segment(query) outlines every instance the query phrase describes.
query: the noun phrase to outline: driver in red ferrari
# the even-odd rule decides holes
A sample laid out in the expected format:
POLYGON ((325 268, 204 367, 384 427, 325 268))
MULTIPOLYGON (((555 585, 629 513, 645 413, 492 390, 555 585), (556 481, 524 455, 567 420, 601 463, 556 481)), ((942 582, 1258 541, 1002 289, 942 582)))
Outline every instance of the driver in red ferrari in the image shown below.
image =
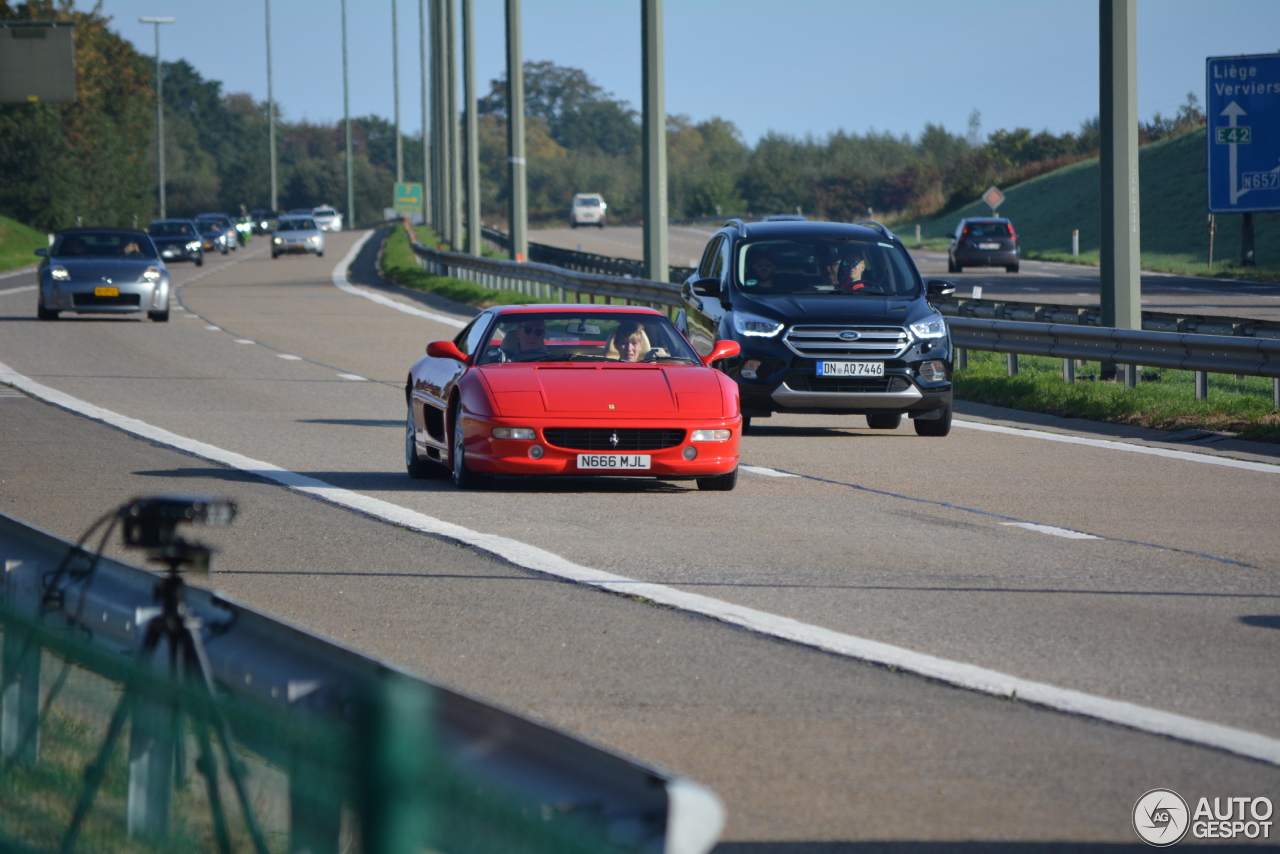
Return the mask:
POLYGON ((545 342, 546 333, 544 320, 537 318, 529 318, 522 321, 515 329, 517 346, 514 355, 515 360, 525 359, 548 354, 545 342))

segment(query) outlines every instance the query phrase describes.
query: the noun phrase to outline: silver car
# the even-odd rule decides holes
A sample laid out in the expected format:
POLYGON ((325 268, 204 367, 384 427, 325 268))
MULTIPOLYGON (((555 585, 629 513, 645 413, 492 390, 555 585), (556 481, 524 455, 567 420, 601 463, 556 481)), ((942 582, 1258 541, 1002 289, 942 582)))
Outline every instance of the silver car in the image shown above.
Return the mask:
POLYGON ((143 312, 154 322, 169 321, 170 283, 169 273, 147 232, 134 230, 81 228, 58 232, 50 249, 39 248, 34 253, 43 257, 37 270, 39 288, 37 317, 42 320, 56 320, 62 311, 113 314, 143 312))
POLYGON ((324 257, 324 237, 312 216, 285 216, 280 218, 273 233, 271 250, 273 259, 284 253, 313 253, 318 257, 324 257))
POLYGON ((323 231, 330 231, 337 232, 342 230, 343 226, 342 215, 335 209, 331 206, 326 206, 317 207, 312 211, 312 215, 315 220, 318 227, 323 231))

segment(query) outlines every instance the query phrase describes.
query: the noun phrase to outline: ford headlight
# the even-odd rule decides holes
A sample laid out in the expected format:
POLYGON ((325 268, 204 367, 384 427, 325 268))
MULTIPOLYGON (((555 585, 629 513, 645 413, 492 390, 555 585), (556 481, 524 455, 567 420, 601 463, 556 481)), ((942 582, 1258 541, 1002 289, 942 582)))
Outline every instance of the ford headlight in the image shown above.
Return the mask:
POLYGON ((70 276, 65 267, 60 266, 56 266, 51 269, 51 276, 54 281, 70 281, 70 276))
POLYGON ((734 330, 741 335, 757 337, 773 337, 780 333, 784 327, 783 323, 766 318, 742 313, 735 313, 733 319, 734 330))
POLYGON ((155 266, 150 266, 142 273, 142 279, 147 282, 154 283, 159 281, 161 277, 161 272, 159 268, 155 266))
POLYGON ((910 330, 917 339, 932 339, 945 337, 947 333, 946 321, 940 315, 925 320, 910 324, 910 330))

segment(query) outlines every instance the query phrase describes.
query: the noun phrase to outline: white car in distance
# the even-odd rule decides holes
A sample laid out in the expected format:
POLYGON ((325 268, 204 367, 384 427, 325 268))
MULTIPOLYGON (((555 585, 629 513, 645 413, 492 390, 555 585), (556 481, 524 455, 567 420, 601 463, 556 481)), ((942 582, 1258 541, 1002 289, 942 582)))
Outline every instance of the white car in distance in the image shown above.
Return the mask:
POLYGON ((580 225, 594 225, 602 229, 605 225, 605 214, 607 206, 599 193, 578 193, 573 198, 570 216, 571 227, 576 228, 580 225))
POLYGON ((320 230, 336 232, 341 231, 343 226, 342 221, 342 216, 336 209, 331 206, 320 206, 315 208, 310 212, 320 230))

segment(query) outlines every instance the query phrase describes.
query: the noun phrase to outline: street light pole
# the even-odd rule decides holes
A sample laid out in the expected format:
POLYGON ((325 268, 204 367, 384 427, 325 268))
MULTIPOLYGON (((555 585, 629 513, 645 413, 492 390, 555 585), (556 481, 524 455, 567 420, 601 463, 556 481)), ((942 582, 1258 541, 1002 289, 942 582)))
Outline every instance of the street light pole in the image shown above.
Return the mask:
POLYGON ((277 172, 273 86, 271 56, 270 15, 270 0, 264 0, 266 25, 266 49, 268 96, 269 148, 270 174, 270 212, 275 213, 278 209, 277 172))
POLYGON ((346 14, 346 0, 342 0, 341 9, 343 72, 344 110, 346 165, 346 182, 347 210, 346 227, 349 229, 354 227, 354 205, 352 155, 352 140, 349 110, 348 61, 346 14))
POLYGON ((392 22, 393 91, 394 95, 395 132, 396 182, 402 184, 404 180, 403 165, 403 152, 401 128, 398 45, 397 0, 391 0, 392 22))
POLYGON ((159 213, 161 219, 167 218, 166 207, 164 154, 163 105, 162 69, 161 62, 159 25, 175 23, 175 17, 140 17, 140 22, 153 24, 155 33, 156 73, 157 99, 157 140, 159 213))

